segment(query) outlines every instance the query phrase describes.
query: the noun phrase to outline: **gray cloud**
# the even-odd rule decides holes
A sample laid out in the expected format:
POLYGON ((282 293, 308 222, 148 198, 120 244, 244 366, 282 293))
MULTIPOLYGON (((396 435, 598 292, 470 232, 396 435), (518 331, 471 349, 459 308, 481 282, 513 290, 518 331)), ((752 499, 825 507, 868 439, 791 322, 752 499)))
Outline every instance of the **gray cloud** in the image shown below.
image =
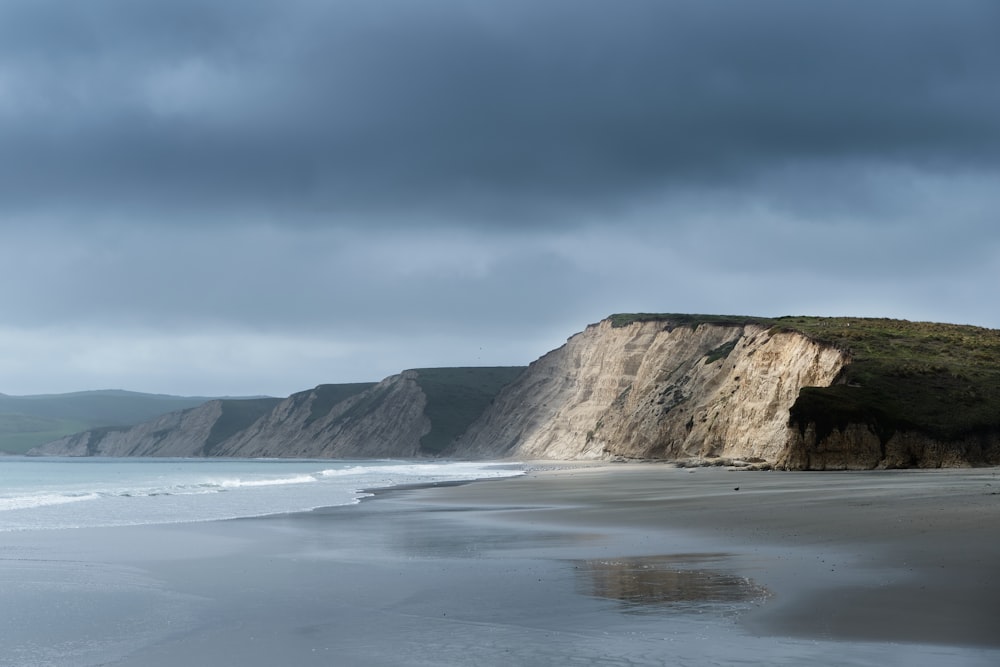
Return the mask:
POLYGON ((0 127, 0 139, 9 147, 0 192, 8 206, 37 207, 43 192, 59 194, 49 205, 153 216, 155 207, 171 214, 239 214, 257 210, 277 220, 289 205, 310 221, 349 224, 352 215, 392 215, 404 210, 464 224, 551 221, 551 213, 703 182, 727 186, 797 161, 871 159, 945 169, 968 164, 996 164, 1000 146, 1000 96, 994 83, 1000 55, 994 30, 1000 11, 990 2, 930 3, 636 2, 613 8, 599 2, 506 3, 490 7, 451 2, 371 3, 86 3, 67 13, 47 3, 9 3, 3 18, 7 87, 16 99, 0 127))
POLYGON ((1000 173, 999 5, 992 1, 925 2, 673 1, 427 2, 204 2, 9 0, 0 11, 0 341, 24 354, 0 357, 0 371, 13 383, 78 374, 73 388, 117 385, 193 393, 212 375, 223 393, 256 393, 295 382, 373 379, 404 366, 450 363, 526 363, 579 328, 617 310, 880 315, 1000 325, 992 294, 1000 261, 997 180, 1000 173), (225 390, 227 348, 254 355, 260 366, 232 370, 225 390), (39 340, 68 348, 44 355, 39 340))

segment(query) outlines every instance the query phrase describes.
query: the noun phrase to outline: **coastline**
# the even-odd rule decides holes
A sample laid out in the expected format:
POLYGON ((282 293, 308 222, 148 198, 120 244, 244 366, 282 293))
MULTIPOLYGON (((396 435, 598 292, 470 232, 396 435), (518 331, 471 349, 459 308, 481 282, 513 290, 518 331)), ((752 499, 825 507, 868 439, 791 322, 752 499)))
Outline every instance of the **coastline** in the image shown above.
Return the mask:
POLYGON ((419 501, 490 508, 507 497, 531 498, 538 508, 498 511, 505 520, 610 531, 616 536, 614 551, 633 556, 680 555, 702 551, 727 554, 728 566, 764 585, 771 594, 766 602, 740 615, 742 624, 755 634, 855 641, 915 642, 1000 647, 994 621, 1000 617, 1000 584, 994 579, 995 564, 1000 561, 1000 479, 997 468, 831 472, 743 472, 711 468, 665 469, 649 464, 615 464, 590 470, 583 468, 532 473, 543 485, 522 477, 506 480, 504 485, 424 493, 419 501))
POLYGON ((829 473, 737 472, 709 468, 681 469, 651 464, 543 463, 514 478, 380 490, 359 504, 304 513, 192 524, 6 533, 0 552, 0 578, 7 626, 21 633, 0 652, 0 665, 136 665, 211 664, 526 665, 578 661, 599 664, 729 664, 743 660, 773 664, 997 664, 1000 645, 993 626, 1000 615, 1000 585, 993 577, 1000 553, 1000 484, 995 469, 829 473))

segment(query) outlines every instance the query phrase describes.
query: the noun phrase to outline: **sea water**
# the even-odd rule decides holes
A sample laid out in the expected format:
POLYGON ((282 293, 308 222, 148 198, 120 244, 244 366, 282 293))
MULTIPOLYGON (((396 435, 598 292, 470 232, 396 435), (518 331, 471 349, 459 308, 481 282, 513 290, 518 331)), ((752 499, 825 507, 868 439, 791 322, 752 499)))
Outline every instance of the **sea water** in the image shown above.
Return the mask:
MULTIPOLYGON (((575 560, 537 559, 520 571, 501 558, 485 565, 504 580, 498 589, 482 583, 482 564, 461 558, 407 557, 399 569, 378 561, 375 572, 387 575, 386 583, 359 593, 350 572, 362 572, 364 562, 325 560, 327 551, 343 548, 339 536, 321 532, 307 540, 314 556, 302 558, 290 544, 290 555, 244 556, 232 561, 244 570, 264 567, 259 578, 246 574, 213 582, 212 568, 226 560, 206 558, 204 565, 176 567, 167 554, 161 561, 118 560, 112 531, 91 531, 89 540, 79 540, 74 528, 190 522, 287 513, 358 502, 373 488, 523 475, 522 465, 436 461, 41 458, 4 457, 0 465, 0 667, 96 667, 104 665, 282 665, 270 655, 281 652, 287 665, 353 664, 522 665, 551 664, 711 665, 938 666, 992 667, 1000 663, 998 651, 974 647, 841 641, 749 635, 730 616, 702 607, 635 613, 635 608, 596 610, 594 593, 576 596, 574 583, 596 565, 575 560), (510 595, 526 596, 515 622, 503 622, 504 606, 490 607, 492 596, 504 596, 510 613, 510 595), (403 576, 427 582, 420 595, 394 596, 393 581, 403 576), (539 618, 531 604, 532 595, 552 596, 548 603, 559 615, 539 618), (447 622, 439 610, 460 608, 474 620, 447 622), (332 651, 353 652, 370 660, 342 660, 332 651), (223 590, 228 581, 243 581, 248 587, 223 590), (313 652, 324 642, 333 642, 330 653, 313 652), (507 578, 518 572, 530 574, 528 582, 507 578)), ((475 532, 440 530, 426 537, 399 530, 396 544, 421 546, 429 539, 444 550, 449 536, 458 541, 451 553, 463 553, 461 539, 478 554, 497 537, 475 532)), ((204 555, 201 546, 215 544, 204 534, 186 534, 179 547, 204 555)), ((145 532, 159 550, 171 530, 145 532)), ((377 574, 360 574, 357 585, 378 581, 377 574)), ((361 530, 356 525, 345 533, 353 546, 361 530)), ((413 530, 433 529, 437 523, 417 522, 413 530)), ((498 533, 516 548, 518 535, 498 533)), ((400 528, 407 517, 380 525, 400 528)), ((131 539, 144 532, 121 531, 131 539)))
POLYGON ((55 529, 194 522, 289 513, 359 502, 372 489, 408 485, 508 477, 523 474, 523 468, 516 464, 412 460, 192 459, 164 458, 52 458, 0 457, 0 531, 55 529))

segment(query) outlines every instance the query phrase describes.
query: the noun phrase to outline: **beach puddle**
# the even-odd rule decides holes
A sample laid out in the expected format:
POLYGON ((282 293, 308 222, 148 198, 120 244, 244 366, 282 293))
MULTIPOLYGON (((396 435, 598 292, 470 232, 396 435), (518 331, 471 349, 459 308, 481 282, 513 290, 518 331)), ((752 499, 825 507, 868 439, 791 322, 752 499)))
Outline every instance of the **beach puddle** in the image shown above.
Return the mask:
POLYGON ((679 555, 610 559, 582 560, 575 563, 579 575, 578 588, 584 594, 619 601, 624 611, 633 613, 675 611, 696 611, 712 609, 723 611, 736 611, 768 597, 767 590, 750 579, 710 567, 725 558, 726 554, 683 554, 679 555))
POLYGON ((580 547, 602 539, 603 535, 572 532, 560 532, 543 530, 510 532, 499 529, 477 530, 474 526, 458 534, 453 529, 437 530, 432 526, 421 525, 419 531, 401 530, 393 535, 393 547, 411 557, 435 558, 480 557, 498 553, 509 553, 519 550, 580 547))

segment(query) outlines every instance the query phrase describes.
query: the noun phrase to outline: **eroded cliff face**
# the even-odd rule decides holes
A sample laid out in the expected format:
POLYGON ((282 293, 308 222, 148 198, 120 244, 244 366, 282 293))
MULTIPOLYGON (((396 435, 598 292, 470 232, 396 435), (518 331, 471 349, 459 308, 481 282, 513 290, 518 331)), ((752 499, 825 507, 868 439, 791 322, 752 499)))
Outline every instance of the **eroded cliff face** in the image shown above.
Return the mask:
POLYGON ((843 352, 796 333, 771 333, 759 325, 725 326, 704 324, 697 326, 673 326, 668 322, 640 322, 617 328, 606 320, 569 339, 567 344, 536 361, 520 378, 501 392, 490 408, 459 441, 454 451, 457 455, 565 459, 613 457, 669 459, 722 457, 775 462, 782 457, 794 433, 788 424, 789 411, 803 386, 829 386, 849 359, 843 352))
POLYGON ((222 400, 213 400, 195 408, 166 414, 130 428, 91 430, 65 437, 31 450, 33 455, 71 456, 152 456, 185 457, 202 455, 204 446, 222 413, 222 400))
POLYGON ((85 456, 196 456, 332 458, 359 457, 408 458, 440 454, 439 442, 447 444, 486 405, 507 377, 520 372, 520 368, 411 369, 377 383, 325 385, 294 394, 285 400, 269 399, 211 401, 197 408, 171 413, 131 428, 90 430, 33 448, 32 455, 85 456), (436 416, 437 439, 429 445, 425 437, 433 431, 432 414, 436 416), (428 410, 428 390, 438 399, 434 410, 428 410))
POLYGON ((414 457, 420 454, 420 438, 430 430, 430 422, 424 414, 426 399, 418 384, 416 371, 407 371, 389 378, 362 392, 337 403, 327 412, 318 416, 313 407, 319 397, 315 391, 296 394, 283 401, 268 415, 255 423, 249 428, 219 445, 213 453, 227 456, 256 457, 414 457))
POLYGON ((54 441, 31 450, 33 455, 80 456, 158 456, 181 457, 216 456, 249 457, 413 457, 419 455, 420 438, 431 428, 424 411, 426 400, 416 381, 416 372, 406 371, 363 390, 360 385, 332 386, 335 392, 349 397, 330 403, 330 385, 300 392, 280 401, 210 401, 196 408, 167 414, 131 428, 90 430, 54 441))

